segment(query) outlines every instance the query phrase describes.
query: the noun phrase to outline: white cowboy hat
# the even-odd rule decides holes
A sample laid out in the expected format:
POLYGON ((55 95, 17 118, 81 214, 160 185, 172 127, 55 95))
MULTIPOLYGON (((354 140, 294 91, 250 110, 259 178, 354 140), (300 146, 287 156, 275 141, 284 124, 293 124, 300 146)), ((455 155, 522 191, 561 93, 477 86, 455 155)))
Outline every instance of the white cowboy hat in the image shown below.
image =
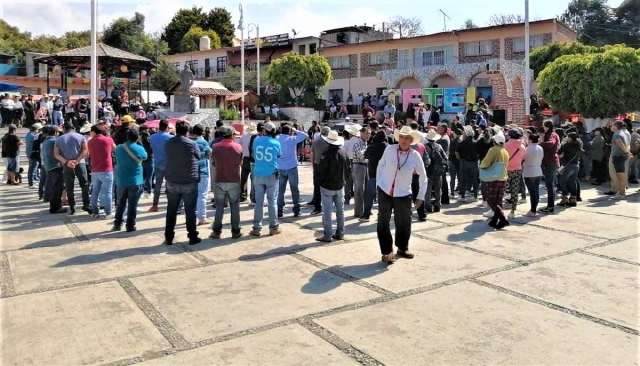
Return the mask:
POLYGON ((437 131, 433 130, 429 130, 429 131, 426 135, 426 139, 430 141, 436 141, 440 139, 441 137, 442 136, 435 132, 437 131))
POLYGON ((504 133, 500 132, 493 136, 493 140, 497 143, 500 144, 504 144, 506 140, 504 133))
POLYGON ((353 136, 357 136, 360 132, 362 128, 362 126, 358 124, 346 124, 344 128, 345 132, 346 131, 353 136))
POLYGON ((400 129, 396 129, 394 132, 394 137, 396 141, 399 141, 399 137, 402 136, 410 136, 414 139, 413 140, 412 144, 416 144, 421 142, 423 138, 423 137, 419 132, 412 129, 408 126, 404 126, 400 129))
POLYGON ((321 136, 326 142, 332 145, 342 146, 344 143, 344 138, 340 136, 339 135, 337 131, 333 130, 331 130, 328 134, 327 136, 321 136))
POLYGON ((92 126, 89 124, 84 124, 80 129, 79 133, 84 134, 82 133, 86 133, 90 131, 92 126))
POLYGON ((31 126, 35 128, 37 129, 38 129, 38 130, 43 128, 43 125, 40 123, 36 123, 31 126))
POLYGON ((257 128, 255 124, 251 123, 251 124, 245 126, 245 130, 244 128, 245 134, 251 135, 253 135, 257 134, 257 128))

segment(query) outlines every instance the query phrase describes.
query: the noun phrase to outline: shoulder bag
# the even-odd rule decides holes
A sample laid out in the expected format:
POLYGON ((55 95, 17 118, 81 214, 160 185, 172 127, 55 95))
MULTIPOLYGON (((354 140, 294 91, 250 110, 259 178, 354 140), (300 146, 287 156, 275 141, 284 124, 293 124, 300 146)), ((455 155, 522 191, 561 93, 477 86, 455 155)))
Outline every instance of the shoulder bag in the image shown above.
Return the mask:
MULTIPOLYGON (((481 181, 486 182, 492 182, 500 180, 503 176, 503 173, 506 167, 504 162, 494 162, 487 168, 479 169, 479 177, 481 181)), ((509 159, 510 162, 517 154, 520 149, 518 148, 514 153, 509 159)))
POLYGON ((139 164, 142 164, 143 161, 139 158, 130 150, 129 146, 125 144, 122 145, 124 149, 131 158, 139 164))

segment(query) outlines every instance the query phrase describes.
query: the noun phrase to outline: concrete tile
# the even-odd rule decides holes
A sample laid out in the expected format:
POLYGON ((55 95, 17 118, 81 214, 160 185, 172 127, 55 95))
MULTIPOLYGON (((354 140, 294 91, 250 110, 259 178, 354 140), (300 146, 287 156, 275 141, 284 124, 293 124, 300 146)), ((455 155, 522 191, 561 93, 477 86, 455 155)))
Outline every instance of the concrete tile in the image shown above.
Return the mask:
POLYGON ((429 292, 334 315, 319 319, 315 321, 359 349, 387 365, 476 365, 499 364, 528 365, 538 364, 561 365, 594 365, 637 364, 638 337, 579 318, 575 317, 505 294, 467 282, 463 282, 429 292))
POLYGON ((504 266, 513 263, 506 260, 454 247, 436 243, 423 239, 412 237, 410 243, 410 249, 415 255, 414 259, 400 259, 394 264, 390 266, 380 262, 381 256, 377 239, 351 243, 343 245, 318 248, 305 251, 303 255, 360 279, 362 279, 375 285, 396 293, 425 286, 495 268, 504 266))
POLYGON ((349 357, 327 342, 298 325, 295 324, 219 343, 157 359, 144 363, 145 366, 178 365, 205 366, 214 365, 236 365, 240 366, 253 365, 262 365, 270 363, 276 363, 280 366, 295 365, 321 366, 330 365, 360 365, 355 360, 349 357))
POLYGON ((567 209, 552 215, 543 215, 539 216, 534 219, 523 219, 523 222, 531 222, 552 229, 564 230, 611 239, 620 238, 638 233, 638 225, 621 225, 621 218, 617 216, 604 215, 590 212, 567 209), (616 228, 613 230, 608 228, 616 228))
MULTIPOLYGON (((70 231, 62 220, 58 220, 40 221, 19 223, 7 223, 3 220, 0 226, 0 250, 4 250, 27 249, 37 247, 55 247, 74 243, 78 241, 74 234, 70 231)), ((61 216, 57 215, 58 219, 61 216)))
POLYGON ((589 250, 589 252, 629 261, 636 263, 640 263, 640 238, 633 238, 621 242, 606 246, 592 249, 589 250))
POLYGON ((26 291, 57 286, 66 285, 151 271, 184 267, 200 263, 197 259, 174 246, 159 245, 157 236, 136 236, 135 238, 121 239, 113 239, 108 244, 102 241, 81 242, 71 245, 66 245, 59 247, 6 252, 12 269, 15 291, 26 291))
POLYGON ((640 268, 636 266, 617 262, 597 257, 576 253, 504 272, 484 277, 481 280, 497 285, 537 298, 636 329, 640 329, 640 320, 638 296, 640 292, 640 268))
MULTIPOLYGON (((581 210, 596 212, 607 214, 612 214, 640 218, 640 197, 639 195, 629 195, 626 200, 622 200, 600 199, 596 201, 584 203, 578 207, 581 210)), ((628 191, 629 194, 634 191, 628 191)))
POLYGON ((501 255, 520 260, 527 260, 555 254, 572 249, 585 247, 603 241, 602 239, 591 238, 572 234, 549 230, 529 225, 512 225, 503 230, 497 231, 487 225, 486 221, 432 230, 427 233, 428 237, 478 249, 490 253, 501 255))
POLYGON ((3 315, 0 319, 0 326, 4 335, 1 360, 3 364, 62 365, 100 364, 137 356, 148 351, 158 351, 170 348, 170 344, 165 339, 120 286, 114 282, 96 285, 0 299, 0 305, 3 315))
MULTIPOLYGON (((122 231, 118 232, 111 232, 113 225, 113 220, 93 219, 87 214, 83 212, 82 214, 77 214, 70 220, 82 233, 88 240, 100 239, 104 240, 109 239, 130 238, 141 235, 150 234, 164 234, 166 212, 160 212, 152 213, 146 212, 139 212, 136 219, 136 225, 137 231, 132 233, 127 233, 123 223, 122 231)), ((178 218, 178 227, 184 227, 184 215, 178 218)), ((162 243, 162 236, 158 236, 159 240, 158 244, 162 243)))
POLYGON ((486 208, 483 208, 479 205, 480 201, 477 203, 465 204, 461 205, 452 200, 452 205, 443 205, 439 213, 428 214, 428 218, 438 221, 450 224, 471 223, 475 221, 483 221, 487 220, 481 215, 490 209, 486 208))
POLYGON ((377 297, 378 294, 323 271, 289 256, 281 256, 262 260, 237 262, 200 268, 191 270, 133 278, 132 282, 140 291, 188 341, 194 342, 225 334, 260 326, 377 297))

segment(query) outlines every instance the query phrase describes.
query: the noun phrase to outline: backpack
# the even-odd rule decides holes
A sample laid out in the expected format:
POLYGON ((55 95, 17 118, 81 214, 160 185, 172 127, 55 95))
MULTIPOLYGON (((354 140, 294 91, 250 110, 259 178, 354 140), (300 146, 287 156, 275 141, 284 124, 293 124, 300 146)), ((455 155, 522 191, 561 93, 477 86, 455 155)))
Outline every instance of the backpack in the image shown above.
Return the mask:
POLYGON ((431 163, 427 168, 428 175, 441 175, 445 173, 448 167, 448 160, 446 154, 443 149, 440 145, 436 143, 431 144, 426 146, 426 151, 428 152, 431 163))
POLYGON ((630 145, 630 149, 631 153, 635 155, 639 153, 640 151, 640 135, 634 134, 632 134, 631 137, 630 145))

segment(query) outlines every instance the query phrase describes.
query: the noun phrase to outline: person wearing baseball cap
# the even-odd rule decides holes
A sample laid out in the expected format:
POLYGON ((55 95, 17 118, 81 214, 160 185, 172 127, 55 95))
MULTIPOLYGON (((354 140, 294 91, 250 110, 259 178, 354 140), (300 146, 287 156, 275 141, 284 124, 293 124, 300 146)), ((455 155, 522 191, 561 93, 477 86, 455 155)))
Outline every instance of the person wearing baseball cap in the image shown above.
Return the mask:
POLYGON ((254 209, 253 230, 249 233, 254 236, 260 236, 261 232, 263 217, 263 208, 264 196, 266 192, 269 217, 269 235, 276 235, 281 233, 279 226, 277 214, 278 182, 278 160, 282 154, 281 144, 275 137, 277 130, 275 125, 271 122, 264 123, 264 137, 254 140, 252 148, 255 161, 254 174, 255 193, 256 203, 254 209))

